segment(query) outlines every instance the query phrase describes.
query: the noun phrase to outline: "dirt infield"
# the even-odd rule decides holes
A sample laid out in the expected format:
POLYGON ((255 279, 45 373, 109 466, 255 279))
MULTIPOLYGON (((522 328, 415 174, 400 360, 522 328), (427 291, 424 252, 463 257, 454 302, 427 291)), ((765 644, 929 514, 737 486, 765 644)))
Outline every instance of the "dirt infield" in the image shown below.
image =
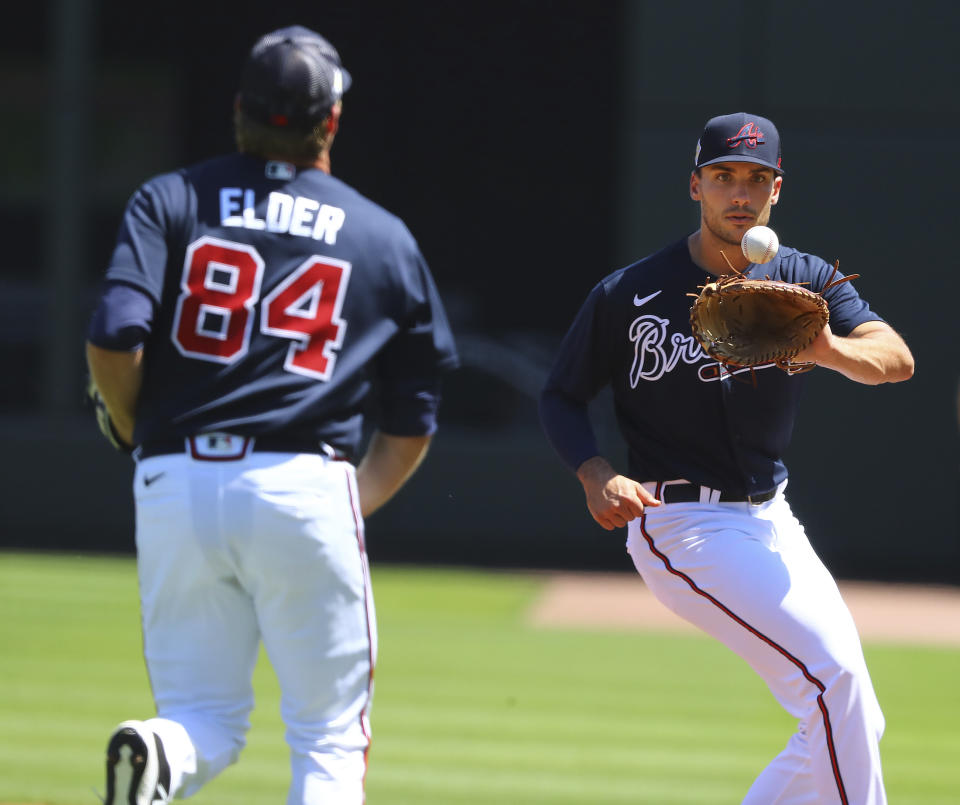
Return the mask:
MULTIPOLYGON (((648 630, 698 633, 696 629, 670 612, 655 599, 637 575, 617 573, 557 573, 550 576, 543 592, 528 614, 531 624, 544 627, 576 627, 648 630)), ((946 586, 895 584, 864 582, 840 582, 839 586, 865 641, 959 646, 960 642, 960 589, 946 586)))

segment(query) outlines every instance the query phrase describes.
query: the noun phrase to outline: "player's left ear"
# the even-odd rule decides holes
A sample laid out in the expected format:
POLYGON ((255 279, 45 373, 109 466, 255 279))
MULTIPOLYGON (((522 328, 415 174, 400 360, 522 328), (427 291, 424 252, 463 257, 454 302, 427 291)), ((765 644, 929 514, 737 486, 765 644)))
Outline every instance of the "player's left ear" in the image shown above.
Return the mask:
POLYGON ((783 177, 778 175, 774 178, 770 201, 771 205, 774 205, 778 203, 783 177))
POLYGON ((333 135, 338 131, 340 118, 342 111, 342 102, 338 102, 331 108, 330 112, 325 121, 325 126, 328 134, 333 135))
POLYGON ((698 170, 694 170, 690 175, 689 188, 690 198, 695 201, 701 201, 700 190, 700 182, 701 178, 698 170))

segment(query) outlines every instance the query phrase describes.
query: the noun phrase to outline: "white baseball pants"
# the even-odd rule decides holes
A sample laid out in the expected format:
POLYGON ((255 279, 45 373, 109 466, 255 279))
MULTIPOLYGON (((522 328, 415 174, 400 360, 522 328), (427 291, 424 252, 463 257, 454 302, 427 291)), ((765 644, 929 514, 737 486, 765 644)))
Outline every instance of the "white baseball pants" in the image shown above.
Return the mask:
POLYGON ((252 453, 236 461, 198 460, 183 454, 154 456, 139 462, 134 478, 138 559, 145 657, 158 714, 145 723, 160 736, 171 768, 171 787, 179 797, 190 796, 240 756, 254 701, 251 677, 262 639, 282 689, 281 709, 291 754, 292 780, 287 801, 291 805, 360 805, 363 801, 376 644, 376 628, 353 465, 314 454, 252 453))
POLYGON ((802 527, 792 513, 782 490, 768 503, 675 503, 649 508, 628 526, 627 549, 646 584, 663 605, 734 650, 764 679, 777 701, 799 721, 799 728, 782 751, 758 777, 743 800, 744 805, 787 805, 816 804, 882 805, 886 803, 878 745, 885 723, 867 670, 855 625, 832 577, 810 546, 802 527))

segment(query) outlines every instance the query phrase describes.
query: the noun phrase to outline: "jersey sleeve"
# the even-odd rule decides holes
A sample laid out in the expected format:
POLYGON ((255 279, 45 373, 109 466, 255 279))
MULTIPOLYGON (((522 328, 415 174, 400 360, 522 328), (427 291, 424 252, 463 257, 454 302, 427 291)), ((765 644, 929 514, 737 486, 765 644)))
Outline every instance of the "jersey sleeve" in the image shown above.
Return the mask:
MULTIPOLYGON (((839 336, 847 336, 859 325, 869 321, 884 321, 858 293, 852 282, 847 281, 828 289, 824 295, 829 307, 830 315, 829 325, 832 331, 839 336)), ((834 276, 834 267, 818 257, 797 253, 796 277, 787 281, 798 281, 809 279, 811 289, 820 293, 831 280, 832 275, 834 282, 846 276, 838 270, 834 276)))
POLYGON ((384 432, 396 435, 430 435, 436 430, 436 420, 440 399, 442 374, 457 367, 459 362, 454 339, 440 296, 426 262, 412 237, 404 230, 405 235, 393 254, 405 292, 406 301, 397 332, 376 357, 373 370, 376 391, 377 425, 384 432))
POLYGON ((107 281, 89 324, 87 337, 89 342, 101 348, 122 351, 133 350, 141 346, 151 331, 154 315, 154 302, 148 294, 139 288, 117 281, 107 281))
POLYGON ((588 404, 610 380, 609 350, 603 349, 603 303, 606 298, 603 284, 595 287, 584 303, 561 343, 557 357, 541 394, 539 409, 541 423, 548 440, 565 464, 574 471, 586 460, 598 454, 597 442, 588 414, 588 404))
MULTIPOLYGON (((848 281, 827 290, 824 296, 828 303, 830 314, 830 329, 839 336, 847 336, 859 325, 869 321, 883 321, 882 317, 875 313, 864 299, 860 297, 852 281, 848 281)), ((835 279, 842 278, 842 274, 838 271, 835 279)), ((828 266, 829 272, 833 273, 833 267, 828 266)))
POLYGON ((610 350, 604 349, 604 308, 607 297, 605 287, 601 282, 591 291, 562 341, 555 361, 545 386, 545 390, 556 390, 577 401, 588 403, 609 382, 611 375, 610 350))
POLYGON ((186 210, 186 187, 179 174, 168 174, 149 181, 139 188, 129 200, 121 222, 114 251, 106 274, 107 280, 124 282, 144 290, 156 303, 160 303, 171 240, 176 236, 178 225, 172 210, 186 210))

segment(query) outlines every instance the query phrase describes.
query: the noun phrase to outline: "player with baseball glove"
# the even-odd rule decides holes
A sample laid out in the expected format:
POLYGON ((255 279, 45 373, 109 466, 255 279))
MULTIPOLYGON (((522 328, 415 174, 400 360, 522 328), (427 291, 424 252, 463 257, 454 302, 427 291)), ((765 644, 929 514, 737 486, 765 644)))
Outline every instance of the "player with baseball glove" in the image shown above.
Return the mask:
POLYGON ((785 495, 787 469, 782 458, 791 436, 805 369, 819 365, 866 384, 903 381, 913 375, 913 357, 901 338, 826 260, 777 244, 762 230, 779 198, 783 181, 779 135, 771 120, 738 112, 710 119, 702 132, 687 189, 700 208, 700 225, 695 233, 601 280, 589 295, 563 341, 541 398, 541 418, 550 442, 582 484, 589 512, 605 530, 627 526, 627 549, 648 587, 666 606, 735 651, 761 676, 779 702, 799 722, 797 732, 756 780, 743 801, 749 805, 810 802, 879 805, 886 803, 878 748, 884 720, 868 674, 856 628, 832 576, 816 556, 785 495), (600 454, 588 414, 589 402, 609 384, 629 459, 623 475, 600 454))

